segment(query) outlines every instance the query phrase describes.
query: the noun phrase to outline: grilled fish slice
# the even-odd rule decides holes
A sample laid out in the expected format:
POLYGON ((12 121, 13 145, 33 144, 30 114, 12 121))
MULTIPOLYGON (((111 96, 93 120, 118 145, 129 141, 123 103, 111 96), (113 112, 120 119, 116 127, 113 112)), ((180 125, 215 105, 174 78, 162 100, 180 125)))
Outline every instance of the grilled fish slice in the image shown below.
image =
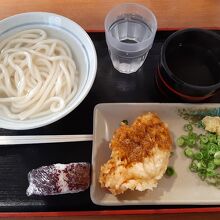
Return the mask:
POLYGON ((90 163, 81 162, 81 163, 57 164, 47 166, 43 166, 39 168, 31 170, 28 175, 29 186, 26 192, 27 196, 34 195, 53 195, 71 193, 77 193, 85 190, 89 187, 90 181, 90 163))

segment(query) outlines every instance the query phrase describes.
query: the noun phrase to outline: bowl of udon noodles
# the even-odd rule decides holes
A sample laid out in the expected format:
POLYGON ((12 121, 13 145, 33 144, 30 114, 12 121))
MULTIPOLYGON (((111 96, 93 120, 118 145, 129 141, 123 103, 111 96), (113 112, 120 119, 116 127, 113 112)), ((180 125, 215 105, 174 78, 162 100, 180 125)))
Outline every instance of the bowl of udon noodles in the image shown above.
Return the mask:
POLYGON ((79 25, 73 21, 65 17, 56 14, 43 12, 30 12, 15 15, 7 18, 0 21, 0 127, 5 129, 22 130, 37 128, 50 124, 62 118, 73 111, 84 99, 89 92, 93 84, 96 75, 97 65, 97 57, 94 45, 85 30, 79 25))

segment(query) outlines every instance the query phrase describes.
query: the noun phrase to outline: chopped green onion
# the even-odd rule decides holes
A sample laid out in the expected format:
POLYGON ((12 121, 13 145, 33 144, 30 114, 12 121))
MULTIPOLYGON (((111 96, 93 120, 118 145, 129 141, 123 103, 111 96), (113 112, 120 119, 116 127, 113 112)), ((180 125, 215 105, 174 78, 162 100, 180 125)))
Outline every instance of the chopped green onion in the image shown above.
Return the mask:
POLYGON ((200 152, 198 152, 194 154, 194 158, 197 160, 201 160, 203 158, 203 154, 200 152))
POLYGON ((195 161, 192 161, 192 162, 189 167, 189 169, 193 172, 197 172, 198 169, 197 164, 199 162, 195 161))
POLYGON ((205 151, 202 151, 203 155, 203 160, 207 161, 210 160, 210 157, 214 156, 208 152, 210 151, 205 150, 207 151, 203 150, 205 151))
POLYGON ((207 147, 207 143, 202 143, 200 142, 199 148, 204 149, 208 148, 207 147))
POLYGON ((209 142, 216 143, 217 143, 217 139, 216 135, 209 133, 208 136, 209 142))
POLYGON ((185 142, 184 138, 183 137, 179 137, 177 140, 177 145, 179 146, 183 146, 185 142))
POLYGON ((220 146, 220 136, 217 136, 217 145, 220 146))
POLYGON ((214 161, 210 161, 208 164, 208 169, 210 170, 214 170, 216 168, 216 164, 215 166, 214 161))
POLYGON ((192 131, 193 129, 192 125, 190 124, 185 124, 184 126, 184 130, 187 131, 192 131))
POLYGON ((198 170, 205 170, 206 168, 206 163, 205 165, 204 161, 199 161, 197 165, 198 170))
POLYGON ((208 137, 207 137, 203 135, 200 137, 201 144, 202 143, 208 143, 209 140, 208 137))
POLYGON ((173 176, 175 172, 173 168, 170 166, 168 166, 165 173, 167 176, 173 176))
POLYGON ((215 159, 220 159, 220 151, 219 151, 215 153, 214 156, 215 159))
POLYGON ((199 172, 198 175, 201 179, 203 182, 206 178, 206 174, 202 172, 199 172))
POLYGON ((196 139, 198 138, 198 135, 194 132, 189 132, 188 137, 196 139))
POLYGON ((128 120, 122 120, 121 124, 122 123, 128 125, 128 120))
POLYGON ((192 123, 184 125, 184 130, 188 133, 185 135, 181 135, 177 140, 177 145, 183 147, 184 147, 184 153, 186 157, 191 158, 191 162, 189 168, 190 171, 196 173, 202 180, 219 188, 220 188, 220 168, 220 153, 220 134, 219 136, 215 134, 210 132, 206 132, 205 134, 198 134, 193 131, 192 123))
POLYGON ((218 166, 220 166, 220 159, 216 159, 215 157, 214 162, 214 164, 218 166))
POLYGON ((212 142, 211 142, 207 144, 208 148, 211 149, 218 149, 218 148, 217 144, 216 144, 212 142))
POLYGON ((206 177, 214 177, 216 174, 217 173, 213 170, 211 170, 207 169, 206 175, 208 176, 206 177))
POLYGON ((196 127, 200 128, 204 128, 205 127, 202 121, 197 121, 199 122, 195 123, 196 127))
POLYGON ((218 146, 217 145, 213 143, 209 143, 207 146, 208 151, 209 155, 214 155, 218 150, 218 146))
POLYGON ((193 147, 196 143, 196 139, 192 138, 190 138, 186 140, 186 142, 189 147, 193 147))
POLYGON ((192 158, 194 154, 192 149, 188 147, 186 147, 184 151, 185 156, 186 156, 190 158, 192 158))

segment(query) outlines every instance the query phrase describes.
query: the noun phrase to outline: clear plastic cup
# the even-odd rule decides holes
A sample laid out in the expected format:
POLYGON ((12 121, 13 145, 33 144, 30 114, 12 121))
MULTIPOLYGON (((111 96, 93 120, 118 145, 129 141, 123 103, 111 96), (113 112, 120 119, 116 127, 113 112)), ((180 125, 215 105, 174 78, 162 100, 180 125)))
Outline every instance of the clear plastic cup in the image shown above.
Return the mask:
POLYGON ((135 72, 142 66, 153 43, 157 28, 157 21, 155 15, 147 8, 139 4, 131 3, 125 3, 120 5, 113 8, 107 15, 105 19, 105 32, 106 40, 108 47, 110 55, 114 68, 120 72, 129 74, 130 73, 135 72))

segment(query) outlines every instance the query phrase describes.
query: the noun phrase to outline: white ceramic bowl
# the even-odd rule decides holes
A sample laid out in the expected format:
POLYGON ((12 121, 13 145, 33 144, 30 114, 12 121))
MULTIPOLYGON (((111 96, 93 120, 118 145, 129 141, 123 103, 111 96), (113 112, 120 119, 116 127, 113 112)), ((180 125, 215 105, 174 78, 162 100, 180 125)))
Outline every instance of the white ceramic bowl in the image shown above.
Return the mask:
POLYGON ((69 19, 59 15, 51 13, 41 12, 31 12, 27 13, 19 14, 12 16, 0 21, 0 41, 18 32, 29 29, 38 28, 43 29, 47 32, 49 37, 52 37, 60 39, 66 42, 69 46, 71 48, 73 57, 76 63, 77 68, 80 72, 79 87, 77 93, 74 97, 69 103, 62 111, 45 116, 33 119, 29 119, 21 121, 17 120, 10 119, 0 114, 0 127, 6 129, 23 130, 41 127, 52 123, 60 119, 65 116, 76 108, 83 100, 86 96, 90 90, 93 84, 96 75, 97 65, 97 57, 94 45, 90 38, 83 28, 76 23, 69 19))

